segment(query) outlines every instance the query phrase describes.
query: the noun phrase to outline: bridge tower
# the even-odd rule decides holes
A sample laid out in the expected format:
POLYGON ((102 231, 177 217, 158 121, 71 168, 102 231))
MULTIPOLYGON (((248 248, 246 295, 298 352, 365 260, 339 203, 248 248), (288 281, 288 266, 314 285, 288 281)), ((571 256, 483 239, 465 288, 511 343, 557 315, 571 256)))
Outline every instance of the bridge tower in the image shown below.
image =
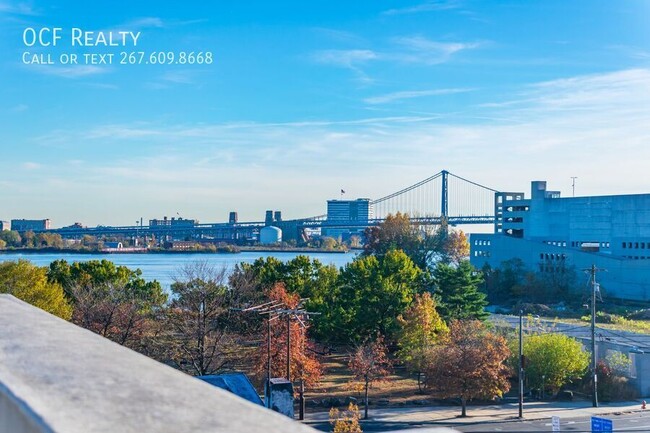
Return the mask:
POLYGON ((442 178, 441 176, 442 181, 441 208, 441 216, 444 220, 448 219, 448 178, 449 172, 446 170, 442 170, 441 172, 442 178))

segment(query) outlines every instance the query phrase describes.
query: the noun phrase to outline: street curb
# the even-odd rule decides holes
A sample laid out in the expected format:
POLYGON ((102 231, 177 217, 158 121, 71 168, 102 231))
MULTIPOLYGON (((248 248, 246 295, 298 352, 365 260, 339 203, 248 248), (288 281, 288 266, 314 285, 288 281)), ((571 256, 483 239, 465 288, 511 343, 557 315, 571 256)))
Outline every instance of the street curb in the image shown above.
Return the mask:
MULTIPOLYGON (((502 418, 498 415, 494 415, 494 419, 474 420, 469 416, 465 418, 455 417, 451 419, 438 420, 434 418, 426 422, 433 423, 438 423, 448 425, 471 425, 484 424, 503 423, 505 422, 510 423, 528 421, 537 421, 551 418, 551 415, 542 416, 534 413, 527 416, 524 411, 524 417, 519 419, 516 415, 502 418)), ((650 412, 648 409, 630 409, 628 408, 620 410, 611 407, 611 411, 607 411, 590 414, 586 414, 592 416, 629 414, 643 412, 650 412)), ((384 420, 373 419, 371 416, 368 420, 359 420, 361 425, 365 424, 380 423, 387 422, 384 420)), ((327 420, 311 420, 302 422, 307 425, 314 424, 318 424, 326 422, 327 420)), ((558 411, 565 411, 584 410, 590 408, 558 408, 558 411)), ((404 424, 421 424, 423 421, 403 421, 404 424)), ((390 421, 393 422, 400 422, 398 421, 390 421)))

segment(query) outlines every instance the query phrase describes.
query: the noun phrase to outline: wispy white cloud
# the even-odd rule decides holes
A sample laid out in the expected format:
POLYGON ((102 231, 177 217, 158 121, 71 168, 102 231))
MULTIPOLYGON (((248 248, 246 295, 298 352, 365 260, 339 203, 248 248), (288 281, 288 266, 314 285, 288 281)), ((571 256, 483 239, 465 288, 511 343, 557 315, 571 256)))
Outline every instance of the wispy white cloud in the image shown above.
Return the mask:
POLYGON ((448 88, 446 89, 437 89, 413 91, 403 91, 390 93, 388 94, 365 98, 364 102, 368 104, 382 104, 407 99, 418 98, 423 97, 445 95, 469 92, 475 90, 470 88, 448 88))
POLYGON ((347 43, 361 44, 366 43, 365 39, 355 33, 343 30, 319 27, 316 27, 311 30, 315 33, 319 35, 325 36, 326 38, 336 42, 347 43))
POLYGON ((313 53, 312 58, 317 62, 346 68, 354 71, 358 80, 364 83, 372 82, 372 79, 366 74, 362 68, 363 65, 370 61, 378 59, 378 54, 371 50, 353 49, 355 50, 324 50, 313 53))
POLYGON ((144 18, 139 18, 128 22, 123 25, 123 27, 136 28, 161 28, 165 27, 164 23, 162 19, 157 17, 142 17, 144 18))
POLYGON ((30 107, 26 104, 19 104, 11 108, 11 112, 17 112, 15 113, 27 111, 29 108, 30 107))
POLYGON ((23 169, 28 170, 36 170, 41 168, 42 166, 43 165, 33 162, 24 162, 21 166, 23 169))
POLYGON ((315 62, 346 68, 355 72, 361 81, 369 82, 373 81, 366 72, 365 69, 370 63, 379 61, 405 63, 417 63, 429 65, 435 65, 450 61, 453 55, 462 51, 478 48, 486 42, 443 42, 431 40, 422 36, 403 36, 390 39, 391 45, 382 50, 360 49, 349 49, 341 50, 335 49, 318 51, 312 54, 312 58, 315 62))
POLYGON ((367 62, 378 58, 378 55, 374 52, 370 50, 322 50, 324 51, 319 51, 313 54, 313 59, 318 62, 351 68, 358 64, 367 62))
POLYGON ((26 15, 31 16, 38 15, 37 11, 32 4, 24 2, 12 3, 4 1, 0 1, 0 13, 3 13, 19 15, 26 15))
POLYGON ((61 66, 37 65, 31 65, 28 70, 48 75, 53 75, 70 79, 76 79, 110 72, 110 68, 91 65, 61 66))
POLYGON ((114 90, 119 89, 119 86, 115 84, 105 83, 86 83, 85 85, 89 87, 92 87, 102 89, 114 90))
POLYGON ((463 51, 478 48, 484 43, 480 42, 442 42, 436 41, 420 36, 412 36, 408 37, 398 37, 393 39, 394 43, 404 48, 403 51, 392 53, 390 57, 401 61, 413 63, 438 64, 449 61, 453 54, 463 51))
POLYGON ((173 71, 169 71, 161 75, 160 79, 169 82, 179 84, 192 84, 194 81, 194 75, 192 71, 186 70, 175 70, 173 71))
MULTIPOLYGON (((47 168, 70 185, 60 190, 45 185, 46 192, 33 190, 34 194, 50 196, 63 206, 76 206, 71 195, 121 197, 129 213, 149 215, 165 212, 170 203, 205 221, 225 219, 229 210, 237 209, 242 217, 258 218, 265 208, 282 209, 289 218, 323 213, 325 200, 334 196, 342 184, 353 185, 358 196, 378 197, 418 181, 444 168, 500 190, 526 190, 531 179, 548 179, 552 187, 570 191, 570 176, 580 177, 579 194, 633 193, 650 191, 647 163, 650 157, 650 69, 633 69, 603 74, 579 76, 513 89, 509 104, 480 107, 453 115, 392 117, 328 121, 301 121, 281 123, 238 122, 209 124, 169 124, 165 122, 138 122, 69 128, 40 139, 39 144, 46 145, 48 141, 71 143, 65 158, 83 159, 86 163, 76 166, 72 177, 69 163, 47 168), (97 160, 88 149, 114 149, 110 156, 97 160), (84 185, 74 184, 82 176, 84 185)), ((102 217, 101 203, 97 203, 94 217, 89 210, 84 222, 90 223, 102 217)))
POLYGON ((390 9, 381 13, 384 15, 399 15, 427 12, 447 10, 460 8, 462 2, 455 0, 439 0, 437 1, 431 1, 407 7, 390 9))
POLYGON ((646 49, 635 46, 621 45, 611 45, 607 47, 612 50, 617 51, 633 59, 638 60, 650 60, 650 51, 646 49))

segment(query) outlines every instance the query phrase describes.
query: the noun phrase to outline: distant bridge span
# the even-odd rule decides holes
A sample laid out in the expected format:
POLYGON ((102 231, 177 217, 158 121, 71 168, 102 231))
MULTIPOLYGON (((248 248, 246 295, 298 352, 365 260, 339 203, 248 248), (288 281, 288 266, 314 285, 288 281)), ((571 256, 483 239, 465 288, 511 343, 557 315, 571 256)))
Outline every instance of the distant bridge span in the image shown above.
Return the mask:
MULTIPOLYGON (((438 225, 445 221, 451 225, 482 224, 493 224, 495 219, 494 210, 494 194, 498 191, 443 170, 434 175, 398 191, 370 201, 374 214, 372 218, 366 221, 328 221, 326 215, 290 220, 274 221, 273 225, 279 226, 289 238, 298 237, 305 229, 332 228, 361 229, 381 224, 389 214, 403 213, 409 215, 413 224, 428 225, 438 225)), ((191 225, 171 226, 119 226, 73 227, 46 230, 42 232, 57 233, 66 238, 80 238, 85 235, 136 237, 144 236, 162 238, 208 240, 242 243, 252 240, 267 223, 262 221, 231 223, 204 223, 191 225)))

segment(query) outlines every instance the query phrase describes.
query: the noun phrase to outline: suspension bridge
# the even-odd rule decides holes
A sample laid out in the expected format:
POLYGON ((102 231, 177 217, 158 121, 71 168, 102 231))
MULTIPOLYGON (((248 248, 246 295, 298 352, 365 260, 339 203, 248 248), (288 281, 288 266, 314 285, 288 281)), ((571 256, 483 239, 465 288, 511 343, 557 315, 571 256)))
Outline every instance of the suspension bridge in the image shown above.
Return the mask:
POLYGON ((150 225, 81 227, 77 226, 42 231, 59 234, 65 238, 79 238, 85 235, 134 237, 153 236, 158 238, 189 239, 231 242, 246 242, 256 238, 264 226, 273 225, 282 229, 285 239, 299 239, 304 236, 305 230, 324 228, 352 229, 357 230, 381 224, 388 215, 399 213, 408 214, 413 224, 430 225, 438 225, 444 222, 450 225, 487 224, 494 224, 495 195, 498 191, 447 171, 443 170, 432 176, 398 191, 369 201, 369 211, 367 217, 362 218, 332 219, 325 215, 290 220, 268 219, 269 210, 265 221, 209 223, 195 223, 190 220, 176 220, 164 225, 150 225))
POLYGON ((443 170, 441 172, 401 190, 378 199, 371 201, 374 211, 375 219, 382 221, 390 214, 395 214, 399 212, 408 214, 416 223, 440 224, 443 218, 450 224, 454 225, 467 224, 490 224, 494 222, 494 205, 495 195, 498 191, 443 170))

